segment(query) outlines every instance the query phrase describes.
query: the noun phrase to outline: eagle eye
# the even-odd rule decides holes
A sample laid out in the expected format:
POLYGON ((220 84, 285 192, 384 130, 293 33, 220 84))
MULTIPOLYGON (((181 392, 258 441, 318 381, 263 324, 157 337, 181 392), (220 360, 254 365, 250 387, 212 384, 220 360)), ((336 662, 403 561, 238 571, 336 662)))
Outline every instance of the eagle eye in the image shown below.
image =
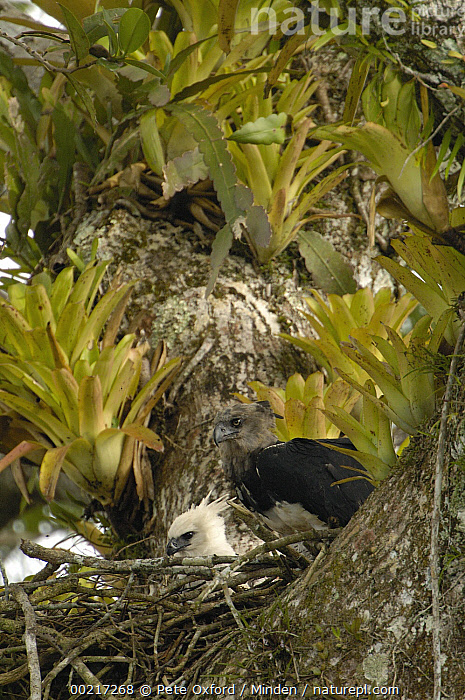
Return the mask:
POLYGON ((235 418, 231 420, 231 425, 236 428, 241 426, 242 424, 242 419, 238 418, 235 418))
POLYGON ((183 538, 187 539, 191 539, 194 535, 194 533, 193 531, 189 531, 189 532, 184 533, 183 538))

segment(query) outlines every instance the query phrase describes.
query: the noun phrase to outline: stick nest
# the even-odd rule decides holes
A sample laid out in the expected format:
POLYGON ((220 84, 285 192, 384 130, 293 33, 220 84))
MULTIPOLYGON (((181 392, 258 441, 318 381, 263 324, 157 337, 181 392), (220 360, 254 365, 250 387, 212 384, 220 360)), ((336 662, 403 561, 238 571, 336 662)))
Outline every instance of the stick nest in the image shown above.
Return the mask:
MULTIPOLYGON (((114 686, 133 686, 135 698, 140 685, 174 684, 190 686, 202 679, 221 676, 228 662, 228 651, 241 646, 249 651, 255 669, 261 666, 260 655, 270 657, 270 641, 264 633, 264 615, 271 610, 285 587, 300 575, 309 562, 288 547, 288 543, 312 537, 308 532, 261 545, 241 557, 170 558, 112 561, 74 554, 60 549, 47 549, 30 542, 22 542, 22 551, 48 563, 31 581, 5 585, 0 598, 0 696, 4 691, 9 699, 69 700, 72 686, 81 688, 75 697, 92 697, 83 691, 85 685, 100 686, 100 696, 114 697, 114 686)), ((242 666, 231 673, 237 677, 244 677, 242 666)))

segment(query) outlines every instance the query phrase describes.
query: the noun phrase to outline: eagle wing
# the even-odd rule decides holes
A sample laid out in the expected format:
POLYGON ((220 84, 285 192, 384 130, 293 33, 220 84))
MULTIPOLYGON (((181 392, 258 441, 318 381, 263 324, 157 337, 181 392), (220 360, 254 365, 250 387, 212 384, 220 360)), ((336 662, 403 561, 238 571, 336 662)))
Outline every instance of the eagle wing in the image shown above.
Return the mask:
MULTIPOLYGON (((285 443, 279 443, 266 448, 257 455, 254 469, 249 470, 243 477, 241 490, 244 503, 263 514, 282 504, 300 504, 305 510, 331 526, 339 525, 344 526, 372 491, 374 487, 364 478, 341 484, 332 485, 337 481, 358 475, 345 466, 364 470, 358 461, 314 440, 298 438, 285 443)), ((336 440, 320 441, 328 444, 351 449, 356 449, 346 437, 336 440)))

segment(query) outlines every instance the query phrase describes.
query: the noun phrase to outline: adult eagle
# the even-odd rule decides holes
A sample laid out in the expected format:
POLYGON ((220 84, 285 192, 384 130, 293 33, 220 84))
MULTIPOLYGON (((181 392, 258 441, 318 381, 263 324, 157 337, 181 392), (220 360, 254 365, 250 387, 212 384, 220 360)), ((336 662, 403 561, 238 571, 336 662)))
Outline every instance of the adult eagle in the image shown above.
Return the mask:
POLYGON ((220 515, 227 507, 226 500, 226 495, 209 503, 209 494, 197 506, 193 506, 175 519, 168 530, 167 554, 187 557, 216 555, 221 556, 232 556, 236 553, 226 539, 224 518, 220 515))
POLYGON ((275 426, 275 418, 269 402, 262 401, 251 404, 238 404, 220 411, 215 420, 214 441, 219 448, 225 474, 234 484, 238 497, 247 508, 262 515, 267 525, 279 533, 288 534, 313 528, 318 530, 346 525, 352 516, 373 490, 373 486, 363 478, 340 484, 334 483, 355 476, 355 472, 347 468, 364 469, 357 460, 331 449, 332 445, 351 449, 355 449, 348 438, 317 440, 297 438, 287 442, 280 442, 272 431, 275 426))

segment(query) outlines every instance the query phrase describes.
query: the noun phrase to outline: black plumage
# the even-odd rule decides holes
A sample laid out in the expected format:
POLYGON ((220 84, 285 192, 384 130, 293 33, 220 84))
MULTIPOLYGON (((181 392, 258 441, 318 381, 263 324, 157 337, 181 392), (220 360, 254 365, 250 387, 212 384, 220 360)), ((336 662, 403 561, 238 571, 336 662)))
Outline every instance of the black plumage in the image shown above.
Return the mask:
POLYGON ((357 476, 356 472, 346 467, 364 470, 358 461, 331 448, 331 446, 355 449, 348 438, 318 441, 301 438, 297 438, 285 443, 279 441, 272 432, 276 421, 269 402, 258 402, 253 404, 239 404, 228 408, 219 413, 215 420, 214 439, 219 448, 225 472, 234 484, 238 496, 246 507, 261 514, 270 527, 284 534, 313 527, 317 529, 345 526, 352 516, 373 490, 373 486, 363 478, 340 484, 334 482, 357 476))

